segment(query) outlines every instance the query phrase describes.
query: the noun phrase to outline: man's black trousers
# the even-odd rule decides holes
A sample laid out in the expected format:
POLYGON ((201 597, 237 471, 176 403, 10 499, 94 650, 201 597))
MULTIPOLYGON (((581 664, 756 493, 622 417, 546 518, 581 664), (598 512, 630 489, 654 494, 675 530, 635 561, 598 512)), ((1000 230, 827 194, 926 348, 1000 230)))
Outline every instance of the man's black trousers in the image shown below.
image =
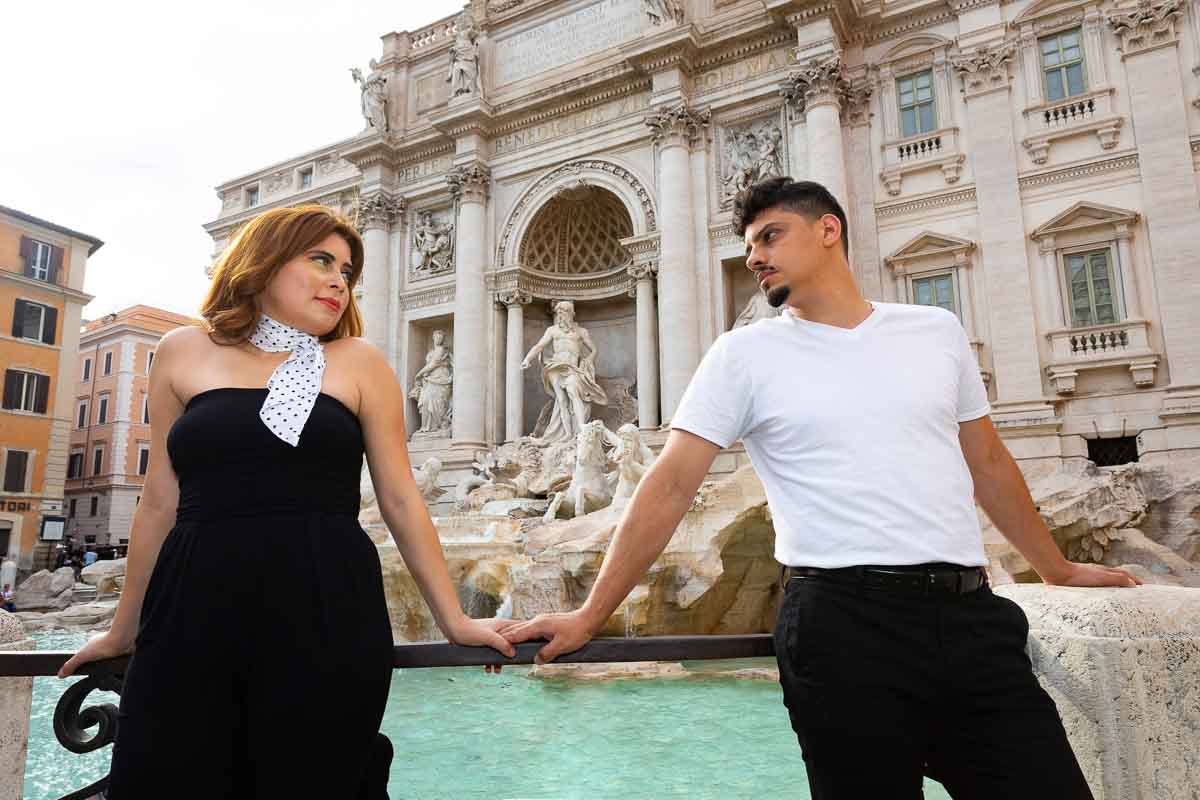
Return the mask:
POLYGON ((1035 678, 1025 648, 1029 622, 1018 605, 983 586, 969 593, 936 593, 866 586, 861 582, 808 576, 789 578, 775 631, 776 649, 785 701, 803 753, 813 800, 889 799, 921 798, 923 774, 941 782, 956 800, 1093 800, 1068 740, 1055 706, 1035 678))

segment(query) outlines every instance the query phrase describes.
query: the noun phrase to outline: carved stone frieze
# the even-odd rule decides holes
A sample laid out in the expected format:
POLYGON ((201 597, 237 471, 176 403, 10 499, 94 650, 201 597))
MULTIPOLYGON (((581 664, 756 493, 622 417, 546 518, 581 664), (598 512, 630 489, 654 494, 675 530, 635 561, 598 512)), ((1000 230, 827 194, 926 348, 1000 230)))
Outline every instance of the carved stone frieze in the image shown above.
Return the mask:
POLYGON ((1108 24, 1120 38, 1122 49, 1126 57, 1158 46, 1175 43, 1177 39, 1176 25, 1183 15, 1183 0, 1138 0, 1136 6, 1131 9, 1112 11, 1107 16, 1108 24))
POLYGON ((452 195, 457 199, 463 202, 475 202, 482 203, 486 202, 491 179, 490 169, 482 163, 476 162, 456 167, 447 174, 446 179, 452 195))
POLYGON ((418 215, 412 227, 410 279, 417 280, 434 277, 453 272, 454 268, 454 236, 455 226, 448 213, 423 210, 418 215))
POLYGON ((532 302, 532 294, 519 288, 514 288, 495 292, 494 296, 497 303, 504 306, 509 307, 516 305, 526 305, 532 302))
POLYGON ((962 76, 965 96, 969 98, 995 90, 1008 88, 1010 79, 1008 66, 1016 50, 1017 44, 1015 40, 1005 40, 992 45, 981 47, 970 53, 951 56, 951 62, 962 76))
POLYGON ((786 175, 787 169, 786 138, 783 133, 778 115, 771 118, 758 120, 744 125, 721 128, 719 132, 719 155, 717 159, 717 175, 721 188, 720 204, 722 208, 728 207, 736 195, 745 188, 766 178, 786 175))
POLYGON ((404 198, 394 196, 382 191, 378 191, 361 198, 358 209, 356 225, 360 231, 375 229, 389 230, 399 215, 403 213, 404 207, 404 198))
POLYGON ((658 264, 655 260, 646 262, 630 264, 627 268, 628 273, 630 277, 635 283, 644 280, 654 280, 658 272, 658 264))

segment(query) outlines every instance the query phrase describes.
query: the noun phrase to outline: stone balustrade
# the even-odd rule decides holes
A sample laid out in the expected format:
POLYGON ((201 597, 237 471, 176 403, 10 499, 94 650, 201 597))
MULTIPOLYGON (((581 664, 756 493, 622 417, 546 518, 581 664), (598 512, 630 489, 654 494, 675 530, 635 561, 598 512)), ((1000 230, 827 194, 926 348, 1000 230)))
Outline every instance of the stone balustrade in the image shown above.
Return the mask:
POLYGON ((1062 100, 1035 104, 1024 110, 1026 129, 1030 135, 1021 142, 1035 164, 1043 164, 1048 160, 1051 144, 1057 140, 1090 133, 1095 134, 1103 150, 1112 149, 1117 145, 1124 118, 1114 111, 1112 87, 1102 87, 1062 100))
POLYGON ((938 130, 882 143, 882 153, 884 166, 880 176, 891 195, 900 194, 903 176, 920 171, 941 168, 947 185, 957 182, 966 156, 962 151, 959 130, 956 126, 938 130))
POLYGON ((1058 394, 1070 394, 1074 392, 1079 371, 1127 365, 1135 386, 1143 387, 1153 385, 1159 357, 1150 347, 1148 335, 1149 323, 1145 320, 1133 319, 1120 322, 1083 328, 1066 328, 1049 331, 1046 335, 1050 343, 1051 360, 1046 369, 1058 394))

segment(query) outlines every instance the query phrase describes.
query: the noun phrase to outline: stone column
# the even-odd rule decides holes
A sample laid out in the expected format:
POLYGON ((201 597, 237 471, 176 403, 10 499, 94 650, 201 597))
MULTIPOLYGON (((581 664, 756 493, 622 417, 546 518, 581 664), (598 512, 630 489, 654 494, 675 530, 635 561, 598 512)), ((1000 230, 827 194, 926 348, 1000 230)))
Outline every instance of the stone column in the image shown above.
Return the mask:
POLYGON ((878 178, 873 166, 869 103, 872 88, 865 78, 855 82, 847 96, 845 113, 848 125, 848 198, 851 202, 845 207, 849 225, 850 263, 860 290, 868 298, 883 301, 892 298, 885 297, 878 242, 878 231, 874 208, 874 196, 878 178))
POLYGON ((393 223, 403 210, 403 201, 381 190, 377 190, 363 197, 359 207, 358 226, 364 240, 364 264, 362 284, 364 290, 362 306, 366 339, 385 353, 389 353, 389 297, 399 288, 392 285, 392 271, 390 260, 389 233, 393 223))
POLYGON ((1053 410, 1044 402, 1034 303, 1017 173, 1018 156, 1011 119, 1009 63, 1017 46, 1011 41, 1001 41, 954 58, 954 65, 962 75, 967 108, 967 125, 972 137, 971 155, 976 181, 979 218, 986 222, 980 228, 983 275, 989 304, 989 331, 994 359, 997 400, 994 406, 998 422, 1026 426, 1052 422, 1053 410))
POLYGON ((1200 204, 1189 144, 1188 103, 1184 96, 1178 49, 1178 28, 1183 25, 1181 0, 1166 0, 1160 3, 1140 5, 1130 10, 1110 13, 1107 21, 1121 40, 1133 126, 1138 133, 1137 141, 1145 217, 1158 296, 1161 330, 1171 377, 1163 413, 1171 424, 1189 416, 1191 423, 1200 422, 1200 318, 1195 310, 1200 306, 1200 283, 1196 278, 1196 266, 1200 261, 1200 204))
POLYGON ((1125 310, 1126 316, 1130 318, 1144 318, 1137 278, 1134 271, 1134 264, 1131 249, 1131 241, 1132 233, 1129 223, 1119 223, 1116 227, 1116 232, 1122 287, 1124 292, 1125 310))
POLYGON ((1042 278, 1046 283, 1046 291, 1039 293, 1043 301, 1043 315, 1046 326, 1052 328, 1068 327, 1069 322, 1066 316, 1060 283, 1056 239, 1052 234, 1038 239, 1039 254, 1042 266, 1042 278))
MULTIPOLYGON (((4 746, 0 748, 0 800, 21 800, 27 753, 33 677, 10 677, 0 679, 0 741, 4 746)), ((26 634, 20 621, 16 616, 0 609, 0 652, 34 650, 34 642, 26 634)))
POLYGON ((455 310, 453 326, 455 358, 452 435, 455 444, 470 447, 483 446, 485 437, 486 387, 488 371, 486 322, 489 310, 484 277, 486 258, 486 205, 491 173, 485 165, 475 162, 457 167, 446 176, 457 205, 455 236, 455 310))
POLYGON ((638 426, 643 429, 657 428, 659 424, 658 334, 655 323, 657 313, 654 294, 654 278, 659 266, 653 262, 630 265, 629 273, 635 285, 631 293, 636 299, 637 380, 638 402, 638 426))
POLYGON ((657 110, 647 117, 646 122, 659 149, 659 171, 660 225, 659 330, 671 337, 672 347, 663 353, 662 374, 662 406, 664 421, 670 420, 700 360, 696 300, 696 266, 693 246, 692 195, 690 164, 690 149, 709 122, 709 113, 682 106, 657 110))
POLYGON ((524 356, 524 329, 523 306, 531 301, 530 295, 519 290, 498 293, 497 300, 507 308, 507 322, 505 363, 505 441, 515 441, 523 435, 524 419, 523 388, 523 371, 520 365, 524 356))
POLYGON ((784 97, 794 104, 798 104, 802 96, 807 140, 808 178, 825 186, 843 207, 847 208, 847 183, 841 123, 841 106, 850 85, 844 76, 840 56, 833 54, 810 60, 800 71, 789 76, 784 89, 784 97))

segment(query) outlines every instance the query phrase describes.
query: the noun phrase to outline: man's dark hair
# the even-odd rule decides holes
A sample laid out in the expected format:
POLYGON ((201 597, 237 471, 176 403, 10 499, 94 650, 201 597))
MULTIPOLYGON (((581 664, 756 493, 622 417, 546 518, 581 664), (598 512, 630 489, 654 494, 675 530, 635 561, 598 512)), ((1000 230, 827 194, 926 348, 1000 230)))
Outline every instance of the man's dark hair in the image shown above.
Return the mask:
POLYGON ((744 237, 746 229, 764 211, 777 208, 803 215, 815 221, 825 214, 833 214, 840 221, 843 252, 848 256, 848 225, 845 213, 835 197, 821 184, 811 181, 795 181, 786 176, 766 179, 747 187, 736 196, 733 206, 733 227, 739 237, 744 237))

